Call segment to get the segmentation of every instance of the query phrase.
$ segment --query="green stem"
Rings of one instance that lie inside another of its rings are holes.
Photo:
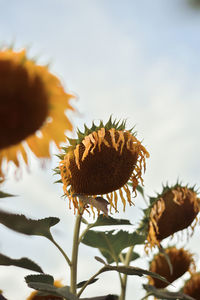
[[[118,273],[119,279],[120,281],[121,289],[122,291],[123,283],[123,278],[121,273],[119,272]],[[119,265],[117,261],[117,267]]]
[[[71,280],[70,291],[71,293],[76,295],[77,277],[77,267],[78,255],[79,237],[82,214],[78,214],[76,218],[74,231],[73,244],[72,252],[71,269]]]
[[[71,262],[67,255],[64,251],[57,243],[54,239],[55,238],[51,237],[50,241],[53,243],[62,254],[67,262],[69,266],[71,266]]]
[[[127,274],[124,274],[124,275],[121,281],[121,292],[119,300],[125,300],[126,293],[127,281]],[[133,250],[133,247],[135,246],[131,246],[128,251],[126,255],[125,261],[124,262],[124,266],[129,266],[130,263]]]

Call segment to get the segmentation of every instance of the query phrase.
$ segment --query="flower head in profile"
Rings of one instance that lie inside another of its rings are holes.
[[[53,295],[45,295],[47,296],[41,295],[37,292],[39,291],[33,291],[30,295],[26,300],[63,300],[63,297],[61,297]],[[54,286],[58,288],[63,286],[60,281],[56,280],[54,283]]]
[[[68,147],[64,148],[65,153],[60,156],[61,160],[57,172],[61,174],[61,179],[63,184],[64,192],[73,203],[75,210],[82,206],[83,208],[87,207],[81,199],[73,196],[76,195],[90,196],[88,203],[91,207],[97,206],[92,199],[96,199],[97,205],[101,198],[96,195],[106,195],[107,199],[111,206],[117,210],[118,195],[117,190],[125,208],[127,200],[131,205],[131,194],[128,185],[129,179],[132,183],[134,192],[139,182],[143,182],[142,175],[143,168],[145,171],[145,159],[150,156],[146,149],[136,137],[132,130],[125,130],[126,123],[113,121],[111,119],[104,125],[101,121],[98,127],[94,123],[90,129],[85,126],[85,133],[78,131],[78,139],[68,139],[70,144]]]
[[[191,228],[193,233],[195,226],[197,222],[197,216],[199,212],[199,208],[200,200],[197,195],[197,193],[194,189],[187,186],[182,186],[179,182],[177,184],[171,187],[167,186],[163,187],[163,191],[154,198],[150,198],[150,204],[149,208],[144,211],[145,215],[140,228],[146,232],[148,245],[151,247],[155,246],[156,244],[159,245],[161,241],[167,237],[172,236],[177,232],[187,228],[189,235],[189,228]]]
[[[175,247],[171,247],[164,250],[169,259],[171,264],[172,270],[170,270],[170,266],[168,261],[163,253],[160,253],[154,256],[154,257],[150,264],[150,271],[158,274],[166,278],[169,283],[171,283],[182,276],[182,275],[188,271],[190,271],[194,272],[195,268],[194,260],[193,259],[192,254],[182,248],[178,249]],[[157,288],[164,288],[169,285],[167,283],[160,280],[159,279],[150,277],[149,282],[149,283]]]
[[[183,288],[183,293],[187,295],[192,297],[197,300],[200,300],[200,273],[194,273],[194,275],[193,273],[188,281],[187,280]]]
[[[20,155],[27,165],[28,161],[27,156],[27,145],[35,155],[40,158],[45,158],[49,157],[49,150],[50,142],[53,141],[57,146],[65,140],[65,130],[72,130],[72,126],[68,118],[65,114],[66,110],[72,110],[69,100],[73,97],[71,94],[66,93],[59,79],[49,71],[47,66],[37,65],[34,60],[28,60],[25,48],[17,52],[10,49],[0,50],[0,143],[0,176],[5,176],[5,172],[2,168],[3,162],[7,163],[11,161],[18,167],[20,163]]]

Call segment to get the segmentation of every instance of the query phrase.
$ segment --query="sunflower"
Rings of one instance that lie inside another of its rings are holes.
[[[165,257],[163,253],[159,253],[156,255],[154,257],[150,264],[150,268],[149,268],[151,272],[154,272],[166,278],[168,282],[172,283],[173,282],[177,279],[181,277],[185,272],[190,271],[194,272],[195,268],[194,259],[193,261],[192,254],[182,248],[178,249],[175,247],[170,247],[164,250],[169,259],[172,267],[172,272],[171,274],[169,264]],[[157,288],[164,288],[168,286],[168,284],[167,283],[160,280],[159,279],[150,277],[149,282],[149,283]]]
[[[95,197],[99,195],[103,196],[105,193],[107,199],[111,206],[117,211],[118,191],[125,209],[126,201],[125,196],[131,206],[132,202],[128,183],[130,179],[134,192],[139,182],[143,183],[142,174],[142,170],[145,169],[145,158],[150,156],[145,147],[137,139],[132,131],[125,129],[126,125],[126,121],[118,122],[114,121],[110,118],[108,122],[104,125],[101,121],[98,127],[93,123],[91,128],[85,127],[85,132],[77,131],[78,139],[68,139],[70,145],[64,148],[64,154],[59,156],[61,160],[56,172],[61,174],[61,180],[65,194],[73,204],[75,209],[86,206],[80,198],[74,195],[83,195],[90,196],[90,199],[97,199],[98,203],[100,197]],[[89,203],[92,209],[94,202]],[[96,207],[98,211],[98,205]]]
[[[197,191],[195,191],[193,187],[183,186],[178,183],[171,187],[167,186],[163,187],[162,193],[157,195],[158,196],[150,199],[150,207],[144,210],[144,217],[140,226],[139,230],[146,234],[147,238],[147,246],[152,247],[156,245],[160,245],[160,242],[167,237],[171,236],[175,233],[182,230],[187,228],[189,237],[189,228],[191,228],[193,233],[195,225],[197,224],[197,216],[199,212],[200,198],[197,197]]]
[[[33,291],[27,299],[28,300],[63,300],[63,297],[61,297],[53,295],[45,295],[47,296],[38,295],[38,291]],[[63,287],[63,286],[60,281],[56,280],[54,283],[54,286],[58,288]]]
[[[54,75],[50,73],[47,66],[37,65],[34,60],[28,60],[25,48],[17,53],[11,49],[0,50],[0,144],[0,176],[5,177],[5,172],[2,168],[3,163],[7,163],[11,161],[19,168],[20,162],[20,155],[27,165],[28,161],[27,156],[27,145],[36,156],[40,158],[45,158],[50,156],[49,151],[50,142],[53,141],[57,146],[65,140],[65,130],[72,130],[72,125],[65,114],[66,109],[74,110],[68,102],[73,96],[65,92],[59,79]]]
[[[200,300],[200,273],[194,273],[194,275],[193,273],[188,281],[187,280],[183,288],[183,293],[185,293],[187,295],[192,297],[197,300]]]

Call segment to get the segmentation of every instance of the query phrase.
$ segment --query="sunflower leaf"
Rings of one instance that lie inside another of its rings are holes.
[[[13,266],[19,267],[31,270],[37,272],[43,273],[43,271],[36,263],[29,259],[24,257],[19,259],[13,259],[0,253],[0,265]]]
[[[116,271],[123,274],[130,275],[140,276],[141,277],[146,275],[149,276],[156,278],[165,282],[169,285],[171,283],[167,281],[166,278],[165,278],[154,272],[153,272],[143,269],[137,267],[129,266],[123,266],[125,265],[119,266],[112,266],[108,264],[104,264],[104,266],[100,269],[99,274],[109,271]]]
[[[103,226],[116,225],[132,225],[129,220],[125,219],[121,219],[113,218],[109,216],[106,219],[105,216],[102,214],[100,214],[95,223],[91,224],[91,227]]]
[[[144,289],[148,292],[148,296],[152,295],[153,296],[157,297],[159,299],[170,300],[172,299],[177,300],[175,299],[184,300],[195,300],[194,298],[187,295],[183,293],[179,292],[171,292],[165,289],[156,289],[154,286],[143,284]],[[146,299],[146,297],[142,298],[145,299]]]
[[[120,273],[122,273],[128,275],[132,275],[141,276],[139,277],[146,275],[156,278],[165,282],[169,284],[170,284],[164,277],[159,275],[160,274],[136,267],[130,266],[116,266],[106,265],[101,269],[101,273],[108,271],[116,271]]]
[[[52,285],[54,284],[54,280],[53,276],[52,276],[48,274],[42,274],[38,275],[27,275],[25,278],[25,280],[27,284],[31,282],[37,282],[44,283]]]
[[[34,289],[40,292],[45,293],[45,295],[51,295],[59,297],[63,297],[64,299],[71,300],[78,300],[78,299],[74,294],[70,293],[70,290],[68,286],[63,287],[59,288],[54,286],[51,284],[46,283],[42,282],[38,282],[35,281],[31,282],[27,282],[27,284],[29,287]]]
[[[23,215],[13,214],[0,210],[0,223],[12,230],[28,235],[34,235],[43,236],[49,239],[51,239],[50,227],[54,226],[55,225],[59,222],[59,218],[54,217],[50,217],[42,219],[37,220],[29,219]]]
[[[144,241],[144,236],[141,236],[135,232],[131,233],[121,230],[117,232],[113,230],[109,231],[102,232],[100,231],[89,230],[85,235],[83,238],[81,242],[86,245],[96,248],[98,248],[102,254],[107,260],[107,262],[114,260],[116,263],[119,259],[119,255],[124,248],[131,246],[138,244],[142,244]]]

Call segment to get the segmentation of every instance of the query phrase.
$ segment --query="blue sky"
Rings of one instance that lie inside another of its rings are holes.
[[[155,191],[160,191],[162,183],[175,183],[178,177],[184,182],[199,185],[200,153],[199,131],[200,127],[199,115],[200,109],[200,62],[199,58],[200,38],[200,11],[193,9],[186,0],[121,1],[117,0],[51,0],[31,1],[0,0],[0,45],[14,44],[17,49],[28,45],[30,57],[37,57],[38,63],[50,63],[50,70],[59,76],[68,91],[76,93],[78,100],[73,104],[79,112],[70,116],[75,127],[82,127],[85,121],[89,127],[93,119],[97,122],[102,118],[105,122],[112,113],[115,118],[127,118],[127,122],[130,127],[136,124],[138,135],[151,154],[145,176],[145,189],[148,195],[154,195]],[[74,219],[73,213],[60,197],[62,193],[61,186],[53,185],[52,170],[58,161],[54,157],[51,163],[46,163],[46,169],[41,169],[37,160],[31,158],[31,174],[24,169],[22,179],[18,181],[14,179],[12,167],[10,168],[9,181],[4,184],[4,189],[20,196],[15,199],[2,201],[2,208],[24,213],[32,217],[59,216],[62,220],[55,233],[57,239],[69,250],[72,236],[71,225]],[[52,246],[40,238],[24,238],[0,227],[3,241],[0,245],[0,250],[16,258],[30,254],[31,258],[46,267],[47,272],[65,280],[65,270],[62,259]],[[12,268],[0,268],[0,289],[4,288],[9,300],[24,300],[31,290],[26,287],[22,277],[29,272]],[[96,262],[92,265],[93,255],[98,255],[97,251],[82,246],[80,256],[80,281],[90,276],[100,267]],[[119,292],[111,289],[107,281],[119,279],[113,274],[107,275],[89,288],[85,296]],[[142,200],[138,198],[136,206],[121,214],[117,217],[130,218],[135,225],[141,217]],[[127,300],[131,300],[132,290],[136,292],[135,299],[140,299],[144,293],[137,289],[142,279],[130,279]],[[49,255],[43,256],[39,248],[47,249]],[[198,249],[195,236],[191,248]]]

